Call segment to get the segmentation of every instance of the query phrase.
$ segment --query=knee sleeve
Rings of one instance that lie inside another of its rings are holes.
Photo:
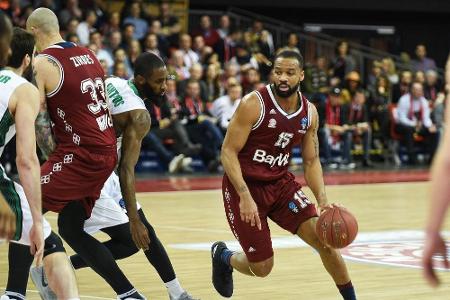
[[[44,257],[45,257],[53,253],[62,252],[66,252],[65,247],[64,249],[63,243],[61,239],[57,234],[52,231],[50,235],[45,240],[44,253]]]

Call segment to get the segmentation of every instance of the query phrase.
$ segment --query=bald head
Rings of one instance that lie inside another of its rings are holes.
[[[49,35],[59,33],[59,25],[57,17],[52,10],[42,7],[34,10],[28,18],[26,24],[27,30],[30,31],[38,30],[44,34]]]
[[[12,36],[12,26],[10,21],[8,17],[1,11],[0,12],[0,68],[4,67],[7,61],[8,57],[10,53],[10,44]]]

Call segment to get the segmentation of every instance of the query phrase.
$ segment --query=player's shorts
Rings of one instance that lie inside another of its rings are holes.
[[[117,154],[115,150],[102,153],[97,153],[92,150],[81,147],[77,148],[65,149],[61,147],[53,152],[45,163],[41,166],[41,182],[43,198],[43,207],[47,210],[59,213],[69,202],[76,201],[80,201],[84,207],[88,218],[90,217],[95,201],[99,198],[102,187],[115,168],[117,161]]]
[[[307,198],[305,194],[301,191],[301,185],[296,181],[293,174],[287,172],[285,176],[277,180],[267,182],[246,180],[247,185],[252,196],[257,205],[262,226],[262,230],[241,220],[239,206],[240,198],[226,174],[223,178],[222,191],[225,211],[230,228],[246,254],[249,262],[260,262],[273,257],[273,252],[272,243],[267,218],[269,218],[284,229],[294,234],[296,234],[300,225],[305,221],[313,217],[317,216],[316,208]]]
[[[119,203],[122,201],[122,195],[118,176],[113,172],[105,183],[101,191],[100,198],[96,201],[90,218],[85,221],[84,229],[87,233],[92,235],[100,231],[101,229],[123,224],[129,222],[128,216],[126,214],[126,210],[121,207]]]
[[[14,242],[25,245],[30,245],[30,240],[29,233],[33,224],[32,214],[22,186],[8,178],[2,166],[0,166],[0,191],[12,209],[16,216],[16,232],[13,238]],[[43,221],[44,239],[45,239],[50,235],[51,231],[50,225],[44,217]]]

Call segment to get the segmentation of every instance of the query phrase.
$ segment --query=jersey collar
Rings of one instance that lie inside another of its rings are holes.
[[[130,78],[127,82],[129,86],[135,94],[137,96],[142,98],[139,94],[139,93],[136,86],[135,85],[133,80],[131,79]]]

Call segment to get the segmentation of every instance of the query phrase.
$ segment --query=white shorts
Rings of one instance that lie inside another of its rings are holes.
[[[101,229],[123,224],[129,222],[128,216],[126,214],[125,206],[120,187],[119,177],[113,172],[107,180],[102,188],[100,198],[96,201],[90,218],[84,222],[84,229],[87,233],[92,235],[100,231]],[[139,203],[137,203],[138,209],[142,208]]]
[[[30,244],[30,239],[29,234],[33,224],[33,221],[30,207],[23,189],[21,185],[8,178],[4,171],[3,167],[0,168],[0,190],[12,209],[16,215],[16,230],[18,230],[15,236],[16,240],[10,241],[29,246]],[[51,227],[47,220],[43,217],[43,222],[44,240],[51,234]]]

